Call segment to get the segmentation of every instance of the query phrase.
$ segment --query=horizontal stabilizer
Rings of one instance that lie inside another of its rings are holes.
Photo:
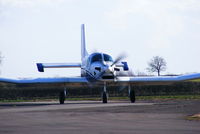
[[[81,64],[79,63],[37,63],[37,67],[39,72],[44,72],[44,68],[80,68],[81,66]]]

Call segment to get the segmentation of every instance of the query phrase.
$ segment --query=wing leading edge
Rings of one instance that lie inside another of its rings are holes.
[[[137,85],[166,85],[171,84],[177,82],[197,81],[199,80],[200,83],[200,73],[194,73],[196,74],[191,74],[176,76],[160,76],[154,77],[156,76],[147,77],[149,76],[143,77],[119,77],[114,81],[110,81],[107,83],[114,83],[118,84],[123,83]],[[80,85],[87,84],[90,82],[84,77],[65,77],[61,78],[45,78],[27,79],[16,79],[0,78],[0,83],[4,83],[23,84],[49,84],[53,83],[54,84],[60,84],[68,86],[75,85]]]

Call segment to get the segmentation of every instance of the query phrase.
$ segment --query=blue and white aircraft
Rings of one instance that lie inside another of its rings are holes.
[[[90,87],[91,86],[102,86],[102,102],[107,104],[108,97],[107,86],[127,86],[128,88],[130,101],[133,103],[135,102],[135,94],[134,90],[131,90],[131,86],[138,85],[164,85],[171,84],[177,82],[182,82],[189,81],[197,79],[200,79],[200,73],[189,74],[185,75],[177,76],[155,76],[147,77],[149,76],[144,77],[128,76],[121,76],[119,72],[127,72],[129,69],[127,62],[122,62],[122,59],[124,59],[124,56],[120,56],[114,60],[110,55],[103,53],[96,52],[89,55],[86,49],[85,38],[85,34],[84,23],[81,26],[81,63],[37,63],[37,67],[39,72],[44,72],[44,68],[81,68],[81,77],[75,77],[53,78],[48,78],[26,79],[14,79],[0,78],[0,83],[26,84],[31,84],[44,85],[46,84],[51,85],[55,85],[61,87],[64,89],[60,94],[59,98],[60,104],[64,104],[65,99],[66,95],[66,91],[67,87],[79,87],[86,86]]]

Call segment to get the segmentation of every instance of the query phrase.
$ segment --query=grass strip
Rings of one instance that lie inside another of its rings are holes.
[[[165,95],[163,96],[136,96],[136,100],[200,100],[200,95]],[[30,102],[47,101],[58,101],[58,98],[54,97],[50,98],[41,98],[27,99],[23,98],[15,99],[11,100],[13,99],[0,99],[0,102]],[[99,101],[102,99],[99,97],[71,97],[73,98],[67,97],[66,100],[69,101],[80,101],[84,100]],[[127,97],[109,97],[109,100],[129,100],[129,98]]]
[[[195,114],[190,116],[187,116],[186,119],[192,121],[193,120],[200,121],[200,112],[199,114]]]

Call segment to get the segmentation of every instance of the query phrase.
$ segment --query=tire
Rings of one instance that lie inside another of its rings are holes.
[[[63,90],[61,93],[60,91],[59,100],[60,104],[64,104],[65,98],[65,92]]]
[[[103,103],[107,103],[108,96],[106,92],[103,92],[102,97],[102,101]]]
[[[134,90],[130,90],[130,94],[129,95],[131,103],[135,103],[135,99],[136,101],[135,96],[135,91]]]

